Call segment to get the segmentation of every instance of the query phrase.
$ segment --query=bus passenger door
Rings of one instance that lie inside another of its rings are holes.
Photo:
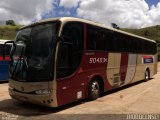
[[[84,94],[82,93],[84,93],[82,84],[84,79],[81,78],[79,74],[77,74],[77,71],[81,62],[82,58],[83,50],[83,37],[84,39],[83,32],[83,26],[85,26],[81,23],[75,22],[68,22],[70,23],[66,23],[63,28],[61,38],[63,39],[59,47],[58,57],[57,64],[57,87],[58,101],[59,105],[64,104],[75,101],[75,100],[83,98]]]

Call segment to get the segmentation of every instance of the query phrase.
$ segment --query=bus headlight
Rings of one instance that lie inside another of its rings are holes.
[[[34,92],[39,95],[44,95],[49,94],[54,90],[50,89],[41,89],[43,90],[38,90]]]

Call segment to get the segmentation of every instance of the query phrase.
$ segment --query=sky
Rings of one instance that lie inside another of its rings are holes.
[[[156,25],[160,25],[160,0],[1,0],[0,5],[0,20],[4,20],[13,19],[17,24],[21,24],[26,25],[39,20],[43,19],[59,17],[76,17],[91,20],[109,26],[112,24],[110,23],[115,23],[119,26],[123,28],[141,28]]]

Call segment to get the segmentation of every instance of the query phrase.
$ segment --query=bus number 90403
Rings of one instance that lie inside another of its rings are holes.
[[[90,64],[95,63],[106,63],[107,62],[107,58],[90,58],[89,61]]]

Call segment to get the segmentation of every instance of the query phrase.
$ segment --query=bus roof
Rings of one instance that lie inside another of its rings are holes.
[[[93,25],[99,27],[107,29],[118,32],[124,34],[134,37],[140,38],[144,40],[151,41],[149,42],[153,42],[157,43],[155,42],[157,41],[153,40],[143,37],[130,33],[120,30],[107,26],[106,26],[103,24],[102,24],[88,20],[78,18],[70,17],[61,17],[59,18],[53,18],[42,20],[26,26],[25,26],[20,29],[23,29],[27,27],[34,26],[34,25],[43,23],[55,21],[68,22],[72,21],[75,22],[73,21],[80,22],[81,22]]]

